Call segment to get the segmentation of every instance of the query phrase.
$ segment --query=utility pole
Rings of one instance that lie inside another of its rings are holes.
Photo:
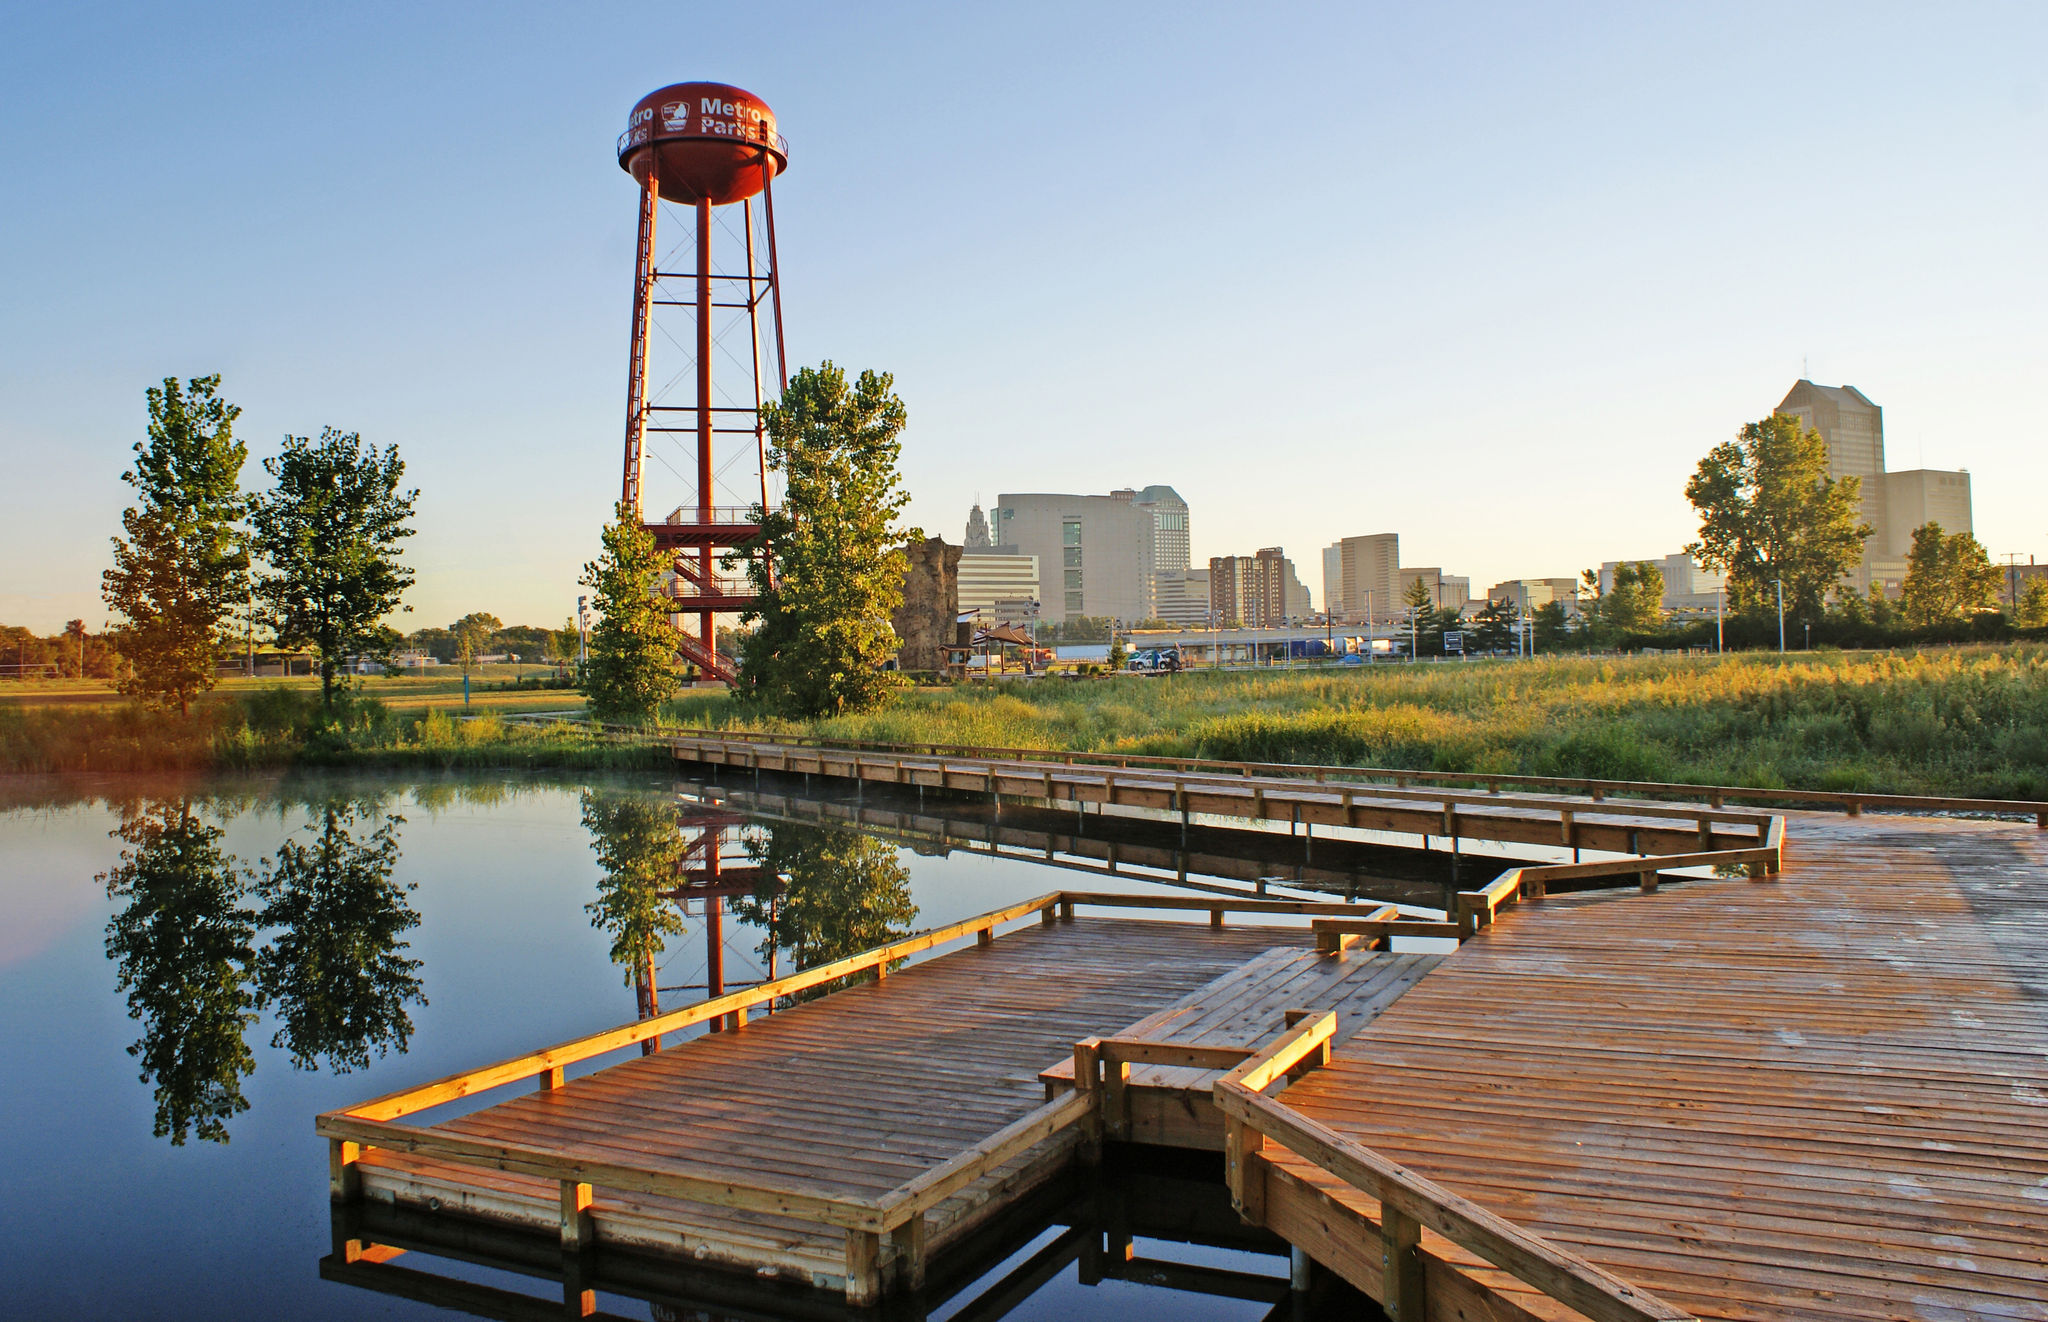
[[[587,595],[579,595],[577,599],[577,623],[579,638],[578,664],[580,673],[587,663],[587,638],[588,632]]]
[[[1716,609],[1716,654],[1721,656],[1725,651],[1724,640],[1724,612],[1725,584],[1716,587],[1717,604]]]
[[[1782,656],[1786,650],[1783,589],[1782,578],[1774,580],[1776,591],[1778,619],[1779,651]]]

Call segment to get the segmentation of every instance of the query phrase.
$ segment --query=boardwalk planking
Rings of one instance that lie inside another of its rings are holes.
[[[1702,1317],[2048,1317],[2048,851],[2037,830],[1984,823],[1803,818],[1779,879],[1699,883],[1629,899],[1556,898],[1514,910],[1336,1051],[1333,1061],[1280,1095],[1287,1105]],[[1271,1158],[1291,1179],[1373,1213],[1369,1202],[1286,1152]]]

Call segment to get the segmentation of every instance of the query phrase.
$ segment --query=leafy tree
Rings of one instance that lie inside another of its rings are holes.
[[[2048,628],[2048,578],[2036,576],[2031,578],[2019,597],[2015,611],[2015,622],[2020,628],[2035,629]]]
[[[415,631],[406,637],[405,642],[413,649],[431,656],[443,664],[454,663],[457,655],[457,644],[454,634],[447,629],[429,626]]]
[[[548,631],[544,643],[545,660],[559,669],[565,670],[576,661],[579,649],[580,635],[573,618],[565,618],[564,626],[559,629]]]
[[[395,446],[380,451],[356,435],[329,428],[316,441],[287,435],[282,453],[264,461],[276,487],[256,501],[251,523],[269,572],[259,577],[256,592],[263,618],[284,647],[310,646],[318,653],[323,705],[331,714],[338,691],[348,685],[343,665],[354,654],[390,660],[389,636],[379,632],[380,618],[398,607],[414,573],[401,562],[402,541],[414,534],[409,524],[418,493],[398,489],[405,469]]]
[[[1860,560],[1863,543],[1873,530],[1859,518],[1860,478],[1829,478],[1827,445],[1817,431],[1803,428],[1796,416],[1778,414],[1742,427],[1735,441],[1719,444],[1702,459],[1684,491],[1701,518],[1701,538],[1686,548],[1700,563],[1727,573],[1730,606],[1738,612],[1761,612],[1775,603],[1775,582],[1782,580],[1788,613],[1805,620],[1822,619],[1824,598]]]
[[[740,664],[737,693],[773,711],[802,718],[870,710],[887,700],[899,681],[881,668],[899,649],[891,618],[901,604],[908,561],[902,545],[923,535],[896,522],[908,502],[896,470],[907,413],[888,374],[864,370],[850,388],[844,371],[829,362],[797,372],[780,400],[764,409],[770,467],[786,475],[784,507],[766,513],[746,566],[759,604],[743,618],[758,629]]]
[[[789,951],[798,970],[879,946],[907,934],[919,910],[910,897],[909,875],[895,848],[873,837],[805,825],[776,824],[769,826],[765,841],[749,841],[749,851],[766,873],[788,879],[778,898],[772,886],[733,902],[734,914],[769,933],[760,950],[764,961],[776,947]]]
[[[113,539],[114,567],[103,574],[102,599],[117,618],[118,647],[131,666],[119,687],[154,707],[176,706],[187,713],[192,698],[216,684],[216,663],[226,624],[246,599],[249,553],[241,522],[249,507],[238,482],[248,449],[233,438],[233,423],[241,411],[218,396],[219,375],[194,378],[181,386],[175,376],[148,390],[148,439],[134,445],[135,462],[122,478],[136,491],[137,502],[122,514],[126,537]]]
[[[1831,620],[1852,630],[1868,628],[1872,621],[1869,598],[1856,590],[1853,585],[1844,585],[1836,591],[1831,599],[1829,614]],[[1881,589],[1873,587],[1873,592],[1881,594]]]
[[[1995,606],[2002,577],[1979,542],[1969,533],[1946,534],[1939,522],[1929,522],[1915,530],[1900,604],[1908,624],[1924,629]]]
[[[1658,632],[1663,622],[1662,601],[1665,583],[1661,568],[1651,562],[1630,562],[1617,565],[1610,589],[1600,602],[1600,616],[1616,636],[1640,635]]]
[[[1129,660],[1129,650],[1125,636],[1120,633],[1113,633],[1106,662],[1111,670],[1121,671]]]
[[[645,722],[678,690],[681,675],[675,631],[668,618],[668,603],[658,594],[665,565],[654,538],[623,503],[616,507],[614,521],[603,529],[600,558],[585,565],[581,583],[593,589],[599,618],[591,631],[582,682],[591,713],[600,720]]]
[[[380,802],[333,799],[320,806],[319,821],[305,829],[315,837],[311,848],[290,838],[281,843],[256,891],[264,903],[262,925],[281,929],[255,958],[255,974],[264,999],[274,1002],[280,1026],[271,1044],[288,1050],[296,1067],[312,1070],[322,1056],[338,1074],[369,1066],[372,1048],[378,1056],[407,1049],[413,1025],[406,1007],[409,1002],[426,1003],[419,974],[421,962],[403,955],[410,946],[400,937],[421,922],[406,898],[411,886],[395,883],[391,876],[399,856],[396,829],[404,819],[390,814],[360,839],[353,831],[379,816]]]
[[[652,1006],[653,958],[665,950],[667,938],[686,930],[680,908],[664,892],[675,889],[686,849],[676,808],[672,804],[636,795],[584,790],[581,799],[581,822],[592,835],[592,845],[604,874],[597,883],[597,898],[584,906],[593,926],[611,935],[610,959],[625,969],[624,982],[639,988],[643,1015]]]
[[[155,1135],[181,1147],[189,1136],[220,1143],[228,1142],[227,1121],[248,1107],[241,1082],[256,1066],[243,1034],[256,1019],[260,1001],[251,988],[256,914],[244,904],[249,880],[245,869],[219,845],[224,831],[200,820],[187,801],[152,803],[126,818],[114,834],[127,844],[118,865],[97,879],[122,906],[106,926],[105,947],[117,970],[117,988],[127,993],[129,1017],[142,1022],[142,1037],[127,1050],[141,1062],[141,1080],[155,1085]]]
[[[1888,632],[1897,628],[1899,624],[1899,609],[1880,585],[1872,584],[1869,591],[1868,604],[1873,628]]]
[[[486,612],[471,612],[448,627],[456,645],[456,657],[466,679],[472,672],[478,657],[485,652],[496,634],[504,627],[498,618]]]
[[[1553,600],[1537,608],[1533,614],[1534,643],[1538,652],[1552,652],[1564,649],[1572,640],[1568,614],[1564,602]]]

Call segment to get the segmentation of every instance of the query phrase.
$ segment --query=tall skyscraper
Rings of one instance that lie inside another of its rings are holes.
[[[992,545],[988,524],[982,508],[977,501],[972,507],[965,531],[964,549],[970,551],[989,549]]]
[[[1282,548],[1263,548],[1253,556],[1212,557],[1209,564],[1210,609],[1219,624],[1229,627],[1276,627],[1308,614],[1309,596]]]
[[[990,536],[997,545],[1039,557],[1044,620],[1060,622],[1079,616],[1113,617],[1128,625],[1156,616],[1158,574],[1185,571],[1189,566],[1189,513],[1185,502],[1168,486],[1149,486],[1142,491],[1127,488],[1096,496],[1056,493],[1006,493],[999,495]]]
[[[1323,611],[1333,619],[1344,617],[1346,609],[1343,596],[1342,579],[1342,546],[1340,541],[1324,548],[1321,553],[1322,571]]]
[[[1398,535],[1390,533],[1343,538],[1338,544],[1344,609],[1347,618],[1357,620],[1392,618],[1399,609],[1397,578],[1399,555]]]
[[[1928,521],[1940,522],[1945,532],[1973,532],[1969,473],[1932,470],[1886,471],[1882,409],[1854,386],[1826,387],[1801,378],[1775,410],[1796,417],[1828,442],[1830,477],[1857,476],[1861,481],[1861,517],[1873,530],[1858,566],[1849,576],[1849,582],[1862,590],[1876,584],[1895,594],[1902,584],[1913,532]]]

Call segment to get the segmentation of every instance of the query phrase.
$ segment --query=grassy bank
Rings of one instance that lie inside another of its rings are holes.
[[[397,709],[374,698],[355,697],[335,721],[322,718],[315,690],[275,684],[207,695],[186,715],[148,712],[126,702],[0,704],[0,772],[47,774],[233,770],[298,765],[445,769],[542,767],[604,769],[667,765],[659,750],[602,736],[576,723],[537,724],[506,719],[508,713],[534,704],[519,702],[448,709]],[[511,699],[550,698],[545,710],[580,710],[581,695],[525,691],[490,696]]]
[[[1873,653],[1558,659],[1024,682],[912,691],[881,713],[800,725],[764,719],[719,693],[694,694],[669,706],[664,723],[896,742],[1128,752],[1218,758],[1816,789],[2048,799],[2048,646],[2019,645]],[[483,695],[469,713],[360,700],[337,726],[317,722],[312,692],[275,685],[213,695],[187,718],[143,714],[126,705],[61,706],[0,703],[0,771],[31,772],[202,770],[309,764],[383,768],[635,768],[667,765],[657,749],[603,738],[578,725],[521,723],[481,704],[486,696],[559,711],[579,705],[574,694],[529,691]]]
[[[670,708],[677,723],[801,732],[878,741],[1121,751],[1220,758],[1879,792],[2048,798],[2048,646],[2021,645],[1872,653],[1563,659],[1118,678],[1088,682],[1039,681],[914,692],[885,712],[794,727],[759,721],[721,696],[692,696]]]

